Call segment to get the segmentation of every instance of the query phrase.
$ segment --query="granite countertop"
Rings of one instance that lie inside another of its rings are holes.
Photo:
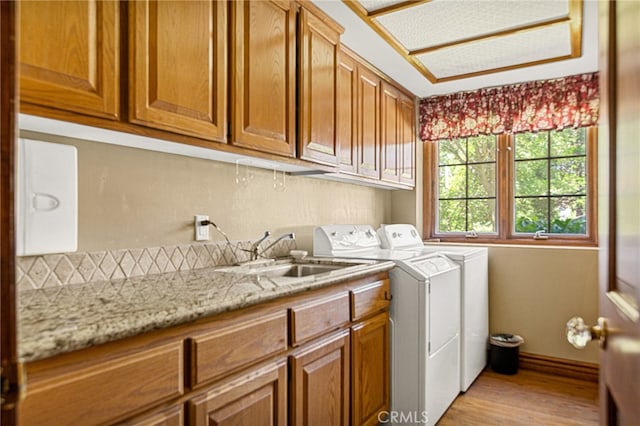
[[[22,361],[28,362],[158,329],[169,327],[219,313],[242,308],[279,297],[289,295],[388,270],[394,266],[393,262],[368,261],[364,260],[307,258],[303,263],[339,264],[346,267],[319,274],[302,277],[268,277],[223,270],[230,267],[208,268],[158,274],[115,280],[23,291],[18,294],[18,353]],[[280,261],[274,264],[290,262]]]

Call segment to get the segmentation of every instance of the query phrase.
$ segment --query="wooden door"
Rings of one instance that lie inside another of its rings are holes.
[[[0,1],[0,81],[0,336],[1,387],[0,416],[0,424],[10,426],[16,424],[15,404],[19,398],[18,386],[20,375],[18,369],[16,317],[14,216],[14,169],[15,147],[15,121],[16,57],[15,44],[16,2]]]
[[[336,113],[337,93],[337,69],[340,31],[329,25],[329,21],[324,21],[303,7],[300,11],[299,20],[300,33],[299,40],[300,51],[299,60],[299,155],[301,159],[331,165],[337,165]]]
[[[253,369],[241,375],[217,384],[206,393],[191,400],[187,403],[189,420],[188,424],[198,426],[207,426],[211,425],[222,426],[262,426],[279,425],[283,426],[287,424],[286,411],[287,373],[286,360],[282,359],[258,368]]]
[[[296,65],[295,41],[296,29],[295,4],[289,1],[266,0],[264,1],[231,1],[232,67],[232,92],[231,97],[232,125],[231,144],[265,152],[295,157]]]
[[[129,120],[138,124],[216,141],[224,141],[226,137],[227,73],[227,3],[220,1],[192,1],[142,0],[129,3],[130,69],[130,93]]]
[[[638,26],[640,19],[640,3],[633,1],[599,2],[600,9],[601,59],[600,63],[602,92],[601,127],[599,140],[602,157],[608,156],[609,178],[601,188],[601,221],[599,229],[602,253],[600,267],[600,314],[607,322],[608,335],[601,353],[600,395],[601,425],[640,425],[640,278],[640,159],[640,145],[637,138],[640,132],[640,33]]]
[[[399,175],[400,183],[415,186],[415,180],[416,143],[415,108],[415,103],[413,98],[405,95],[401,95],[400,100],[400,145],[398,151],[400,159],[399,162]]]
[[[95,116],[117,119],[119,114],[120,43],[119,2],[94,0],[84,1],[59,1],[20,1],[18,9],[19,51],[20,101]]]
[[[390,369],[389,354],[389,312],[384,312],[374,317],[352,326],[351,342],[352,358],[352,425],[377,425],[389,410]]]
[[[338,161],[339,167],[342,172],[353,174],[357,173],[357,140],[356,136],[357,124],[356,114],[357,108],[357,77],[356,70],[357,65],[354,58],[342,47],[339,52],[338,60],[337,83],[336,118],[336,134],[338,154]]]
[[[399,182],[400,164],[399,148],[400,144],[400,114],[401,110],[400,99],[400,92],[390,84],[383,81],[381,88],[381,109],[380,136],[381,140],[380,157],[380,162],[381,180],[387,181],[395,183]]]
[[[291,375],[290,402],[290,425],[320,426],[343,425],[349,424],[349,362],[349,330],[343,330],[328,337],[305,346],[290,356]]]
[[[380,100],[380,79],[376,74],[359,64],[357,69],[358,83],[357,93],[358,99],[357,130],[358,160],[357,162],[358,174],[364,176],[376,179],[380,178],[379,134]]]

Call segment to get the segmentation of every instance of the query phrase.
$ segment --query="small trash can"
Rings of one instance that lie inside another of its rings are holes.
[[[505,333],[499,333],[490,335],[490,361],[492,370],[498,373],[503,374],[512,375],[517,373],[519,360],[519,346],[525,341],[521,336]]]

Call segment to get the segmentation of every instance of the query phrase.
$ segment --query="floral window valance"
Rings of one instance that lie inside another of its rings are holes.
[[[596,125],[598,121],[599,109],[599,90],[598,73],[590,73],[551,80],[530,82],[507,86],[488,88],[475,91],[425,98],[420,101],[420,136],[423,141],[473,136],[481,134],[493,134],[529,132]]]

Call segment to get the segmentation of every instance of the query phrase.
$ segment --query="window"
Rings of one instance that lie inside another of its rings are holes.
[[[430,237],[452,241],[464,239],[499,242],[540,242],[555,244],[595,244],[595,147],[597,136],[595,127],[506,135],[489,135],[443,140],[425,145],[425,182],[427,211],[435,211],[433,215],[425,214],[425,229],[430,230]]]

